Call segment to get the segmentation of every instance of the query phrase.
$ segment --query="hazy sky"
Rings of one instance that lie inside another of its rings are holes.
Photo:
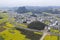
[[[60,6],[60,0],[0,0],[0,7],[4,6],[2,7],[8,6],[8,7],[21,6]]]

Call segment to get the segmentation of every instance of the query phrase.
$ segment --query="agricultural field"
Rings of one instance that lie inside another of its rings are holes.
[[[9,19],[8,21],[9,17],[8,13],[0,13],[0,40],[39,40],[41,38],[42,34],[41,32],[32,32],[24,30],[18,30],[14,28],[17,27],[17,26],[18,25],[18,26],[22,26],[26,28],[27,28],[27,25],[23,24],[20,24],[15,22],[11,22],[12,20],[15,21],[13,19],[15,18],[10,18],[10,21]],[[45,40],[58,40],[58,36],[51,35],[47,35],[44,39]],[[48,23],[47,21],[46,24]],[[16,25],[15,24],[18,24]],[[53,30],[53,32],[54,32],[54,31]],[[14,23],[14,24],[13,24],[13,23]]]

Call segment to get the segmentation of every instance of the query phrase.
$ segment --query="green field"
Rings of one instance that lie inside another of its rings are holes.
[[[41,38],[42,34],[41,32],[33,32],[22,30],[18,31],[20,30],[17,30],[14,28],[15,26],[9,19],[8,21],[9,16],[8,18],[8,13],[0,13],[0,17],[2,17],[2,19],[0,19],[0,40],[39,40]],[[47,35],[44,39],[45,40],[58,40],[58,36],[51,35]],[[27,28],[27,25],[23,24],[21,24],[14,22],[15,23],[20,26],[22,26],[26,28]],[[55,30],[53,31],[53,29],[50,30],[53,32],[58,32]],[[50,22],[46,22],[46,24],[48,23]],[[13,18],[10,19],[13,20]],[[17,27],[18,26],[16,26],[16,27]]]

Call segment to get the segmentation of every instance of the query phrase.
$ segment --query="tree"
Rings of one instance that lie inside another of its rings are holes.
[[[0,17],[0,19],[3,19],[3,17]]]
[[[7,11],[3,11],[2,13],[7,13]]]

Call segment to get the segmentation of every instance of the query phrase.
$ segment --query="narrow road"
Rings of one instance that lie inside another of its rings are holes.
[[[48,33],[44,32],[46,33],[43,33],[42,38],[41,36],[40,40],[43,40]]]

